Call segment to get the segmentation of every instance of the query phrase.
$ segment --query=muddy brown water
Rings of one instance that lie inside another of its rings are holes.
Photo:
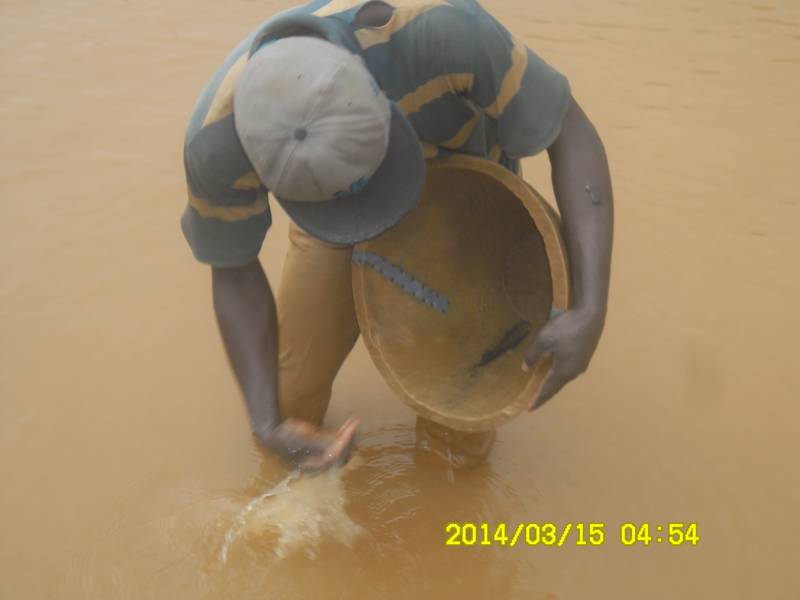
[[[0,197],[0,397],[0,597],[4,599],[215,598],[521,598],[797,598],[800,591],[799,372],[797,358],[800,242],[797,157],[800,152],[800,5],[792,1],[484,1],[490,10],[571,80],[574,93],[596,124],[608,148],[616,194],[617,226],[610,312],[604,337],[589,371],[548,406],[503,428],[489,463],[473,469],[455,469],[414,450],[413,415],[388,391],[360,343],[335,384],[330,424],[356,413],[364,419],[359,455],[342,477],[279,483],[285,474],[256,448],[212,318],[209,270],[193,261],[177,225],[185,199],[181,162],[182,133],[197,94],[225,54],[255,25],[290,2],[6,0],[0,4]],[[446,547],[444,525],[448,522],[604,522],[604,545]],[[698,545],[622,545],[620,523],[697,522]],[[275,222],[260,257],[277,285],[286,244],[287,218],[273,205]],[[551,200],[547,158],[525,160],[526,177]]]

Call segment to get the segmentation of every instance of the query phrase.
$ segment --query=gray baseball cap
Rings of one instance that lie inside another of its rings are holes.
[[[402,219],[418,202],[425,179],[425,162],[417,135],[399,108],[384,95],[368,68],[351,33],[325,19],[305,16],[285,19],[257,37],[247,63],[237,81],[234,93],[234,119],[239,139],[258,176],[297,225],[318,239],[337,245],[352,245],[375,237]]]

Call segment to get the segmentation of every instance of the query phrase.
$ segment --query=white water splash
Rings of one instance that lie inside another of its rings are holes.
[[[227,561],[231,549],[238,540],[261,536],[271,532],[278,534],[274,549],[275,556],[280,560],[297,549],[303,548],[310,558],[314,558],[322,538],[329,538],[349,547],[364,530],[345,512],[346,499],[340,471],[334,470],[311,477],[303,477],[294,472],[265,493],[249,502],[236,516],[233,525],[227,530],[219,557],[222,564]]]

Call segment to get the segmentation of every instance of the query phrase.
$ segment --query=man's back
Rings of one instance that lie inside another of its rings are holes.
[[[428,158],[454,152],[490,158],[517,172],[520,158],[545,149],[557,134],[571,94],[567,80],[518,41],[474,0],[437,0],[390,3],[336,0],[313,2],[270,18],[238,45],[221,66],[199,98],[187,130],[184,154],[190,201],[182,221],[184,233],[199,261],[218,266],[245,264],[256,257],[271,220],[265,187],[255,174],[236,134],[233,115],[234,86],[262,32],[280,19],[298,15],[325,16],[329,26],[344,28],[383,92],[402,110],[413,126]]]

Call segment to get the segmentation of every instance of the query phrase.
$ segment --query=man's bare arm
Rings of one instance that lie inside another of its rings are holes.
[[[255,435],[264,444],[268,433],[279,425],[282,419],[278,402],[277,358],[278,338],[277,318],[274,297],[260,262],[256,260],[242,267],[228,268],[212,268],[213,301],[218,324],[230,362],[245,399]]]
[[[567,247],[571,263],[571,271],[574,294],[574,308],[605,316],[609,287],[613,231],[613,200],[611,182],[607,159],[604,147],[597,131],[575,100],[572,99],[559,136],[548,150],[552,168],[552,181],[563,224]]]
[[[347,461],[358,422],[350,419],[335,433],[322,432],[310,424],[282,418],[278,393],[278,324],[274,297],[260,262],[256,260],[242,267],[212,269],[213,301],[219,327],[230,363],[244,396],[255,436],[264,447],[293,465],[304,470],[319,470]]]
[[[558,138],[548,149],[552,170],[552,180],[557,202],[560,209],[571,270],[574,299],[573,305],[564,313],[552,317],[526,353],[525,365],[533,365],[544,355],[553,355],[553,367],[530,408],[538,407],[556,394],[564,385],[586,370],[597,346],[605,321],[608,298],[613,232],[613,200],[610,176],[605,150],[596,130],[576,101],[572,98]]]

